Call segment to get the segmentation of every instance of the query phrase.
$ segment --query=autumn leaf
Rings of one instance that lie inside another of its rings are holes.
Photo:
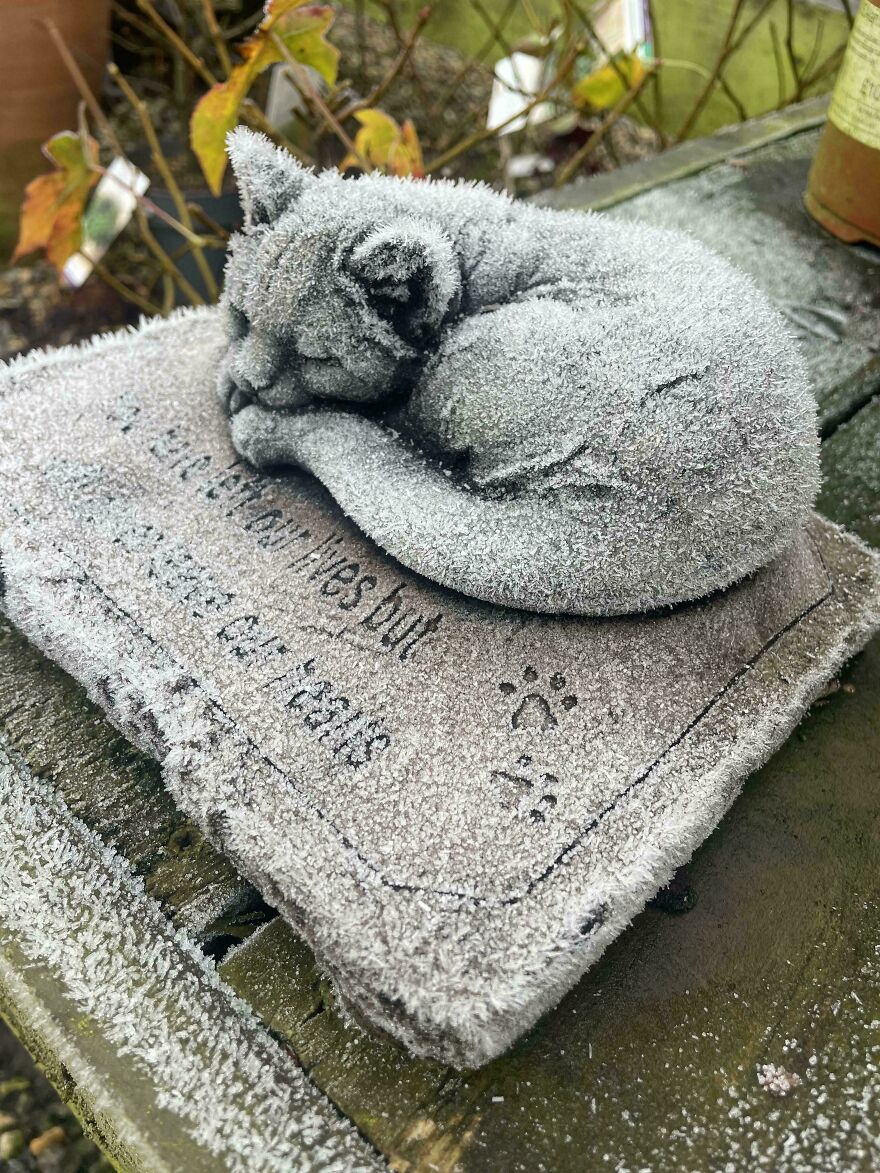
[[[362,167],[362,161],[388,174],[400,177],[409,176],[423,179],[425,172],[420,143],[414,124],[408,118],[401,127],[392,117],[377,109],[365,109],[354,115],[361,125],[354,139],[354,146],[357,153],[349,153],[339,166],[343,170],[350,167]]]
[[[98,144],[90,135],[66,131],[53,136],[43,147],[44,153],[55,166],[54,172],[36,177],[27,185],[21,209],[19,238],[11,261],[40,249],[45,250],[47,258],[59,272],[65,263],[80,247],[83,210],[90,191],[100,176],[94,168],[98,161]]]
[[[576,106],[586,110],[595,111],[608,109],[616,105],[626,93],[634,88],[641,82],[648,72],[638,52],[617,54],[614,59],[589,74],[576,83],[572,90],[572,99]]]
[[[212,192],[219,195],[227,162],[225,146],[226,134],[237,125],[240,108],[254,81],[266,68],[285,59],[272,36],[278,36],[291,56],[302,65],[313,67],[330,86],[336,82],[339,52],[323,38],[335,18],[333,9],[325,5],[304,5],[304,0],[267,0],[262,21],[252,36],[237,47],[242,61],[232,69],[227,80],[212,87],[197,103],[190,121],[190,143]]]

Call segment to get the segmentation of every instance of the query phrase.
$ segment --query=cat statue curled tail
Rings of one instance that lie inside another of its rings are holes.
[[[315,474],[357,526],[400,562],[440,584],[494,603],[546,612],[606,615],[648,610],[704,596],[746,576],[784,550],[805,521],[819,484],[816,410],[795,343],[778,315],[750,278],[688,236],[594,214],[558,212],[512,200],[480,184],[310,173],[260,135],[239,128],[228,143],[245,210],[245,227],[232,241],[224,294],[229,337],[218,386],[236,450],[259,468],[295,466]]]

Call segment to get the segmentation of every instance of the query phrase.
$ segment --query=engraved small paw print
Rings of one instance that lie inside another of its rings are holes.
[[[493,770],[493,779],[502,784],[506,795],[501,799],[504,807],[515,807],[520,813],[528,816],[533,822],[542,823],[557,804],[557,797],[554,791],[560,782],[556,775],[536,769],[530,756],[522,755],[512,770]]]
[[[510,682],[501,682],[498,687],[503,695],[515,697],[524,689],[530,690],[519,698],[517,706],[510,717],[514,729],[529,728],[541,731],[557,726],[558,719],[554,710],[558,706],[567,712],[578,704],[576,695],[566,693],[566,677],[557,671],[549,677],[543,687],[539,683],[539,674],[533,666],[524,668],[521,685]]]

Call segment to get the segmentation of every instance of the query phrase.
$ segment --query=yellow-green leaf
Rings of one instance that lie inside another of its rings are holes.
[[[237,47],[242,61],[232,69],[227,80],[214,86],[197,103],[190,121],[190,141],[211,190],[216,194],[220,192],[227,161],[225,147],[226,134],[236,126],[241,105],[257,76],[270,66],[285,59],[274,39],[279,38],[292,58],[303,65],[313,67],[330,86],[336,82],[339,51],[324,38],[334,19],[334,10],[327,5],[306,5],[304,0],[269,0],[265,7],[263,19],[253,35]]]
[[[94,168],[99,159],[97,142],[88,135],[79,135],[69,131],[57,134],[43,146],[44,152],[54,165],[55,171],[37,177],[27,185],[21,209],[19,238],[12,257],[13,261],[36,250],[43,249],[49,261],[60,271],[64,263],[80,248],[82,217],[88,195],[100,175]]]
[[[354,139],[355,153],[349,153],[339,166],[344,170],[349,167],[361,167],[365,163],[388,174],[401,177],[406,176],[421,178],[425,175],[421,146],[414,124],[408,118],[401,127],[392,117],[377,109],[364,109],[355,115],[361,126]]]
[[[575,104],[583,109],[595,111],[608,109],[616,105],[626,93],[639,84],[648,72],[637,52],[617,54],[612,62],[608,62],[583,78],[575,84],[572,90],[572,99]]]

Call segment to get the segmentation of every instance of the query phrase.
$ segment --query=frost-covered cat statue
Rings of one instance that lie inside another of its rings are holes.
[[[310,173],[259,135],[238,129],[228,143],[246,214],[245,230],[233,240],[224,292],[230,340],[218,382],[237,451],[258,467],[294,465],[318,477],[353,521],[401,563],[446,586],[490,602],[547,612],[609,614],[646,610],[706,595],[747,575],[782,551],[803,523],[818,487],[817,418],[798,353],[779,316],[747,276],[684,235],[595,215],[543,210],[471,184]]]

